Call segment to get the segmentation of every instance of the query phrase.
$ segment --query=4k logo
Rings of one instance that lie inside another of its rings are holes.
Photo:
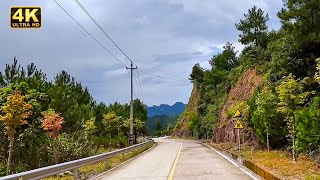
[[[40,28],[41,26],[41,8],[39,7],[29,7],[22,6],[18,7],[11,7],[11,12],[10,16],[11,22],[10,24],[12,28]]]

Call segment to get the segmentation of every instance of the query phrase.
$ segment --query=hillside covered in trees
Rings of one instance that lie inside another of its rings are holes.
[[[149,135],[154,135],[158,136],[165,135],[171,134],[170,133],[175,125],[181,113],[185,110],[186,106],[186,105],[181,102],[177,102],[171,106],[166,104],[162,104],[158,106],[155,105],[147,108],[147,115],[148,117],[146,122],[145,123],[147,131]]]
[[[15,58],[12,64],[7,64],[4,69],[0,72],[0,177],[4,175],[33,169],[85,157],[109,150],[112,148],[119,148],[127,146],[128,142],[129,123],[129,104],[114,103],[107,106],[103,103],[97,103],[92,97],[86,87],[84,87],[65,71],[62,71],[56,75],[52,81],[48,81],[45,73],[40,70],[32,63],[25,67],[20,66]],[[138,135],[146,132],[144,124],[147,118],[147,110],[141,101],[137,99],[133,101],[135,113],[135,122],[134,127]]]
[[[235,143],[237,138],[233,129],[234,121],[231,116],[238,108],[243,114],[242,122],[245,128],[241,135],[247,144],[257,147],[267,147],[267,136],[269,139],[271,148],[279,148],[291,150],[294,160],[297,154],[309,154],[319,160],[320,144],[320,23],[320,0],[286,0],[282,10],[277,14],[282,25],[279,30],[269,30],[267,26],[268,16],[263,10],[254,6],[245,13],[243,18],[234,26],[239,32],[239,42],[245,46],[241,52],[236,52],[234,47],[231,43],[227,42],[220,53],[215,54],[209,61],[212,69],[204,69],[198,63],[193,67],[190,79],[198,93],[195,95],[195,88],[190,99],[197,99],[192,101],[196,107],[192,109],[188,108],[180,117],[174,131],[175,135],[203,138],[209,137],[214,143],[226,142]]]

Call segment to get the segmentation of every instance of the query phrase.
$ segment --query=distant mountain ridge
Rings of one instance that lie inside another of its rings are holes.
[[[161,115],[174,116],[178,116],[185,110],[186,106],[187,105],[181,102],[176,102],[175,104],[171,106],[167,104],[162,104],[159,106],[153,105],[155,106],[147,107],[147,115],[148,117],[152,117],[156,115]]]

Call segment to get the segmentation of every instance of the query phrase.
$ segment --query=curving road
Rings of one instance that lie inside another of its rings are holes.
[[[174,140],[166,138],[156,138],[155,141],[157,144],[154,148],[146,152],[138,157],[115,169],[95,179],[104,180],[172,180],[170,179],[179,180],[231,180],[237,180],[260,179],[246,171],[231,160],[227,160],[215,151],[195,142],[186,140]]]

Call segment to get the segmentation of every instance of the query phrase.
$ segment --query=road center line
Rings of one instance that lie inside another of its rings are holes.
[[[175,159],[174,163],[171,169],[168,177],[167,180],[173,180],[174,175],[178,161],[182,147],[182,143],[180,143],[180,147]]]

